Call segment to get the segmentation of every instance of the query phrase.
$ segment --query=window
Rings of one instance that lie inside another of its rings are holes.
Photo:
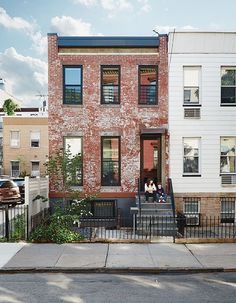
[[[158,146],[153,145],[153,168],[157,169],[158,165]]]
[[[64,66],[63,71],[63,90],[64,94],[63,101],[64,104],[73,104],[77,105],[78,104],[82,104],[82,66]]]
[[[184,105],[198,105],[199,103],[199,96],[200,76],[200,72],[201,68],[197,66],[196,67],[192,66],[193,67],[184,67],[183,72],[184,70]]]
[[[20,147],[20,132],[18,131],[11,131],[10,134],[10,145],[12,148],[16,148]]]
[[[183,139],[184,149],[183,170],[183,173],[187,175],[199,174],[200,170],[199,165],[199,152],[200,138],[185,138]]]
[[[139,66],[139,104],[149,105],[153,105],[157,104],[157,92],[158,72],[158,67],[156,66]]]
[[[200,207],[200,198],[195,198],[188,197],[190,198],[184,198],[184,213],[186,217],[186,224],[189,225],[199,225],[200,219],[199,221]]]
[[[118,66],[102,66],[101,69],[101,103],[104,104],[119,104],[120,102],[120,67]]]
[[[221,137],[221,150],[220,169],[221,173],[236,173],[236,137]]]
[[[82,186],[83,180],[82,167],[82,138],[80,137],[65,137],[64,140],[64,148],[69,154],[70,152],[70,157],[74,159],[73,163],[75,164],[72,171],[70,176],[68,176],[73,186]]]
[[[31,164],[31,176],[34,177],[40,176],[40,162],[38,161],[32,161]]]
[[[236,105],[236,67],[222,67],[221,70],[221,105]]]
[[[232,223],[236,222],[235,217],[235,204],[236,198],[222,198],[221,203],[221,223]]]
[[[120,185],[120,138],[118,137],[102,137],[102,179],[101,181],[102,185],[107,186],[116,186]]]
[[[20,173],[20,165],[19,161],[11,161],[11,177],[19,177]]]
[[[33,131],[30,133],[31,147],[37,147],[35,148],[39,147],[40,143],[39,145],[40,141],[40,132],[38,131]]]

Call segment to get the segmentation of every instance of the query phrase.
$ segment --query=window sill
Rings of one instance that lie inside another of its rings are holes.
[[[200,107],[203,105],[199,104],[183,104],[183,107]]]
[[[106,108],[107,107],[111,107],[109,106],[114,107],[118,107],[118,108],[122,105],[119,103],[101,103],[100,106]]]
[[[82,108],[83,106],[83,104],[64,104],[63,102],[62,106],[65,107],[69,107]]]
[[[222,104],[221,102],[220,106],[223,107],[235,107],[236,105],[236,103],[231,103],[233,104],[227,103],[229,104],[225,103],[227,104]]]
[[[151,108],[149,107],[153,108],[154,107],[155,108],[160,106],[157,104],[138,104],[138,107],[141,108]]]
[[[201,177],[201,174],[183,174],[182,177]]]

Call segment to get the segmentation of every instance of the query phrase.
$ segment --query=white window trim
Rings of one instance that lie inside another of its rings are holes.
[[[236,136],[232,136],[223,135],[219,137],[221,138],[220,139],[219,146],[220,146],[219,153],[219,169],[220,175],[236,175],[236,169],[234,173],[230,172],[221,172],[221,139],[224,138],[234,138],[235,140],[235,145],[236,143]]]
[[[40,130],[31,130],[30,133],[30,148],[36,149],[41,147],[40,146],[41,144],[40,145],[41,141],[40,143],[41,139],[41,134]],[[32,141],[31,134],[33,133],[37,133],[35,132],[39,133],[39,146],[37,147],[33,147],[32,145]]]
[[[202,66],[200,65],[183,65],[182,70],[182,81],[183,85],[182,94],[182,104],[187,107],[188,106],[197,106],[197,107],[202,104],[201,99],[202,101]],[[198,103],[192,102],[194,103],[185,103],[184,100],[184,94],[185,82],[184,69],[186,69],[187,68],[198,68],[199,70],[199,99]]]
[[[38,160],[32,160],[30,161],[31,163],[31,176],[35,177],[40,176],[40,161]],[[37,162],[39,165],[39,171],[38,169],[39,174],[36,176],[35,176],[32,174],[33,170],[32,171],[33,166],[32,168],[33,161],[35,164]]]
[[[10,130],[10,145],[9,143],[10,147],[11,148],[15,149],[20,148],[21,138],[20,130]],[[11,142],[12,144],[12,132],[18,132],[19,134],[19,142],[17,146],[12,146]]]
[[[201,137],[182,137],[182,172],[183,176],[201,176],[201,147],[202,149],[201,142]],[[198,163],[199,171],[196,173],[190,172],[192,173],[185,173],[184,170],[184,139],[198,139],[198,144],[199,142],[198,147],[199,152],[198,159]]]

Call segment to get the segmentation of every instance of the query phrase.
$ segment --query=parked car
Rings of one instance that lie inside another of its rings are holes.
[[[18,177],[20,178],[11,178],[11,180],[15,182],[19,188],[21,196],[22,202],[23,205],[25,202],[25,179],[23,178]]]
[[[15,182],[11,180],[7,179],[0,179],[0,204],[9,204],[13,206],[17,204],[21,204],[22,202],[22,201],[19,188]]]

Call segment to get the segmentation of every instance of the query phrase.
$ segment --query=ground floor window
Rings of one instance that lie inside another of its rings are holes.
[[[73,186],[82,186],[83,182],[83,176],[82,149],[82,137],[65,137],[64,140],[64,150],[68,152],[68,156],[72,161],[70,167],[71,165],[70,175],[68,175],[69,180],[70,179]]]
[[[11,161],[11,177],[19,177],[20,173],[20,165],[19,161]]]
[[[232,223],[236,222],[235,217],[236,217],[235,212],[235,210],[236,198],[222,198],[221,201],[221,223]]]
[[[200,204],[200,198],[190,197],[188,198],[184,198],[184,213],[186,217],[186,224],[189,225],[199,225]]]
[[[103,186],[116,186],[120,185],[120,137],[102,137],[102,163],[101,172],[102,170],[101,178],[101,182]]]
[[[32,161],[31,164],[31,175],[32,177],[36,177],[40,176],[40,162],[38,161]]]

